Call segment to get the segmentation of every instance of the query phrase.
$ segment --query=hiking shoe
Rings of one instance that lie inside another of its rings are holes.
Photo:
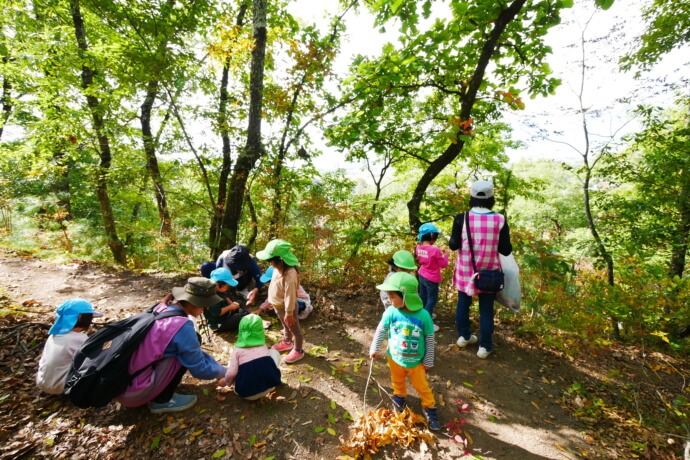
[[[440,329],[440,327],[436,324],[433,325],[434,331],[434,332],[438,332]]]
[[[483,347],[479,347],[477,354],[478,357],[482,359],[486,359],[492,352],[487,350]]]
[[[393,395],[392,399],[396,412],[402,412],[406,407],[406,398],[402,396],[394,395]]]
[[[304,356],[304,352],[297,351],[297,350],[293,348],[291,352],[284,359],[287,364],[291,364],[303,358]]]
[[[182,395],[174,393],[172,398],[167,403],[162,403],[150,402],[150,411],[155,414],[161,413],[176,412],[183,411],[192,407],[196,404],[198,398],[194,395]]]
[[[464,339],[466,338],[461,337],[457,340],[456,345],[461,348],[463,348],[471,344],[473,344],[477,342],[477,336],[473,335],[471,335],[469,339]]]
[[[429,429],[433,431],[437,431],[441,429],[441,425],[438,419],[437,412],[437,408],[424,408],[424,411]]]
[[[290,350],[293,348],[293,343],[289,341],[283,340],[282,341],[278,343],[273,345],[272,348],[273,349],[279,352],[282,352]]]

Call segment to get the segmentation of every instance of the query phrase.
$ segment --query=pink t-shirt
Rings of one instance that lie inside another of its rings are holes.
[[[424,243],[416,245],[416,254],[420,267],[417,273],[430,281],[440,283],[442,280],[441,270],[448,265],[449,258],[448,254],[444,255],[438,247]]]

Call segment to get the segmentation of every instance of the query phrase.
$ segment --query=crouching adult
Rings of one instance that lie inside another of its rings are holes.
[[[135,376],[125,393],[114,399],[126,407],[138,407],[148,403],[152,413],[176,412],[185,410],[195,405],[197,401],[196,395],[183,395],[175,392],[187,370],[196,378],[206,380],[214,380],[225,376],[226,368],[215,361],[215,359],[201,350],[201,344],[192,322],[187,315],[198,317],[207,308],[222,301],[215,291],[215,283],[203,277],[190,277],[184,287],[176,287],[155,307],[155,311],[180,310],[184,315],[158,319],[154,324],[144,340],[132,356],[129,366],[130,373],[134,373],[139,369],[145,369]]]

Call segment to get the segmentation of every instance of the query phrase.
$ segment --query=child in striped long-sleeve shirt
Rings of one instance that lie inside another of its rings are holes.
[[[371,359],[375,359],[385,337],[388,341],[387,354],[388,365],[391,371],[391,378],[393,390],[393,402],[397,410],[403,410],[406,405],[405,399],[407,394],[406,377],[422,398],[422,406],[430,429],[437,430],[441,428],[438,418],[434,396],[426,377],[426,373],[434,364],[435,345],[433,321],[428,311],[423,308],[422,300],[417,293],[418,283],[413,275],[403,272],[397,272],[376,288],[387,292],[392,303],[385,311],[375,333],[369,352]]]

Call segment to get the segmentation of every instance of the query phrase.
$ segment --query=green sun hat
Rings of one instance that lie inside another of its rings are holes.
[[[237,341],[235,343],[235,347],[242,348],[246,348],[260,346],[265,344],[265,336],[262,318],[255,314],[247,314],[240,321]]]
[[[423,308],[423,303],[417,292],[418,286],[418,282],[415,276],[405,272],[396,272],[381,284],[376,286],[378,290],[387,291],[402,292],[405,306],[411,311],[417,311]]]
[[[287,241],[280,239],[274,239],[266,245],[265,249],[256,253],[256,257],[262,260],[267,260],[276,257],[280,257],[287,266],[298,266],[299,262],[296,256],[292,252],[292,245]]]
[[[395,266],[403,269],[412,270],[416,270],[417,268],[414,257],[409,251],[405,250],[400,250],[393,254],[392,260]]]

